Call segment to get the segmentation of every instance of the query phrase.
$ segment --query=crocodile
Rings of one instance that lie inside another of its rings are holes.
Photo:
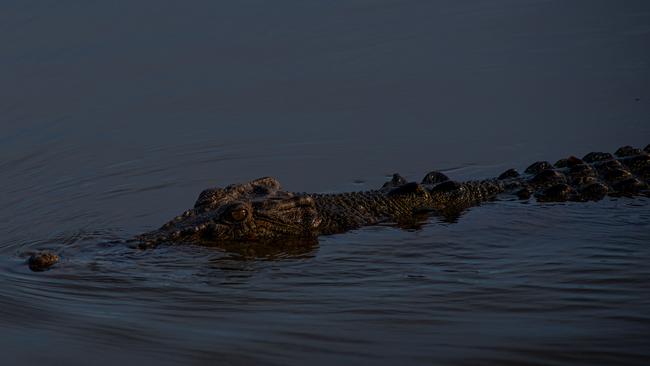
[[[192,208],[175,217],[158,229],[139,235],[128,241],[143,249],[163,243],[185,243],[232,246],[256,243],[268,245],[290,242],[312,242],[320,236],[341,233],[369,225],[392,224],[402,227],[416,227],[433,214],[451,222],[464,211],[485,201],[495,200],[499,195],[509,195],[521,200],[535,200],[539,202],[578,202],[597,201],[609,196],[619,197],[650,196],[650,144],[643,149],[626,146],[620,148],[614,153],[590,152],[581,159],[574,156],[558,160],[554,165],[547,161],[538,161],[529,166],[521,173],[511,168],[495,178],[461,182],[452,180],[440,171],[432,171],[425,175],[421,182],[409,182],[397,173],[377,190],[331,194],[289,192],[282,190],[279,181],[271,177],[260,178],[245,183],[207,189],[201,192]],[[33,270],[44,270],[59,261],[57,254],[46,251],[33,254],[27,262]]]

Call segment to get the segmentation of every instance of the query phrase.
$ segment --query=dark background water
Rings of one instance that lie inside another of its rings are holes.
[[[144,252],[108,242],[150,230],[192,205],[200,190],[272,174],[289,190],[335,192],[376,188],[395,170],[415,180],[434,168],[444,170],[455,179],[482,178],[538,160],[650,143],[650,5],[645,1],[461,1],[371,0],[333,1],[53,1],[5,0],[0,3],[0,293],[1,364],[143,364],[332,364],[585,364],[647,364],[650,354],[650,206],[647,199],[608,199],[599,203],[543,205],[501,201],[474,208],[453,225],[433,220],[418,232],[379,226],[321,239],[318,245],[252,259],[212,248],[167,246]],[[63,262],[50,272],[32,273],[24,266],[25,252],[45,248],[62,253]]]

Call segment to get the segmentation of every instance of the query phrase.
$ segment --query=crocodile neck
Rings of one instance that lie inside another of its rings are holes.
[[[504,182],[494,179],[479,181],[471,181],[460,183],[448,181],[434,186],[414,185],[410,187],[399,187],[392,190],[375,190],[335,194],[309,194],[316,204],[316,208],[322,221],[319,227],[319,234],[325,235],[343,232],[365,226],[387,223],[408,224],[414,222],[414,214],[423,213],[435,212],[443,216],[455,216],[462,211],[470,207],[492,199],[499,193],[503,192],[507,186]],[[509,186],[516,186],[519,181],[510,181]]]

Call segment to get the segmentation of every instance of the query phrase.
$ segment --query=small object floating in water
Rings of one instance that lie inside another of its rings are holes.
[[[58,255],[49,251],[41,251],[32,254],[27,261],[30,269],[33,271],[44,271],[48,269],[53,265],[59,262],[60,258]]]

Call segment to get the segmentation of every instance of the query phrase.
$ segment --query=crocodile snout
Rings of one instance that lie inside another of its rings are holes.
[[[45,271],[50,267],[58,262],[60,258],[57,254],[47,251],[40,251],[42,252],[33,253],[27,261],[30,269],[33,271]]]

